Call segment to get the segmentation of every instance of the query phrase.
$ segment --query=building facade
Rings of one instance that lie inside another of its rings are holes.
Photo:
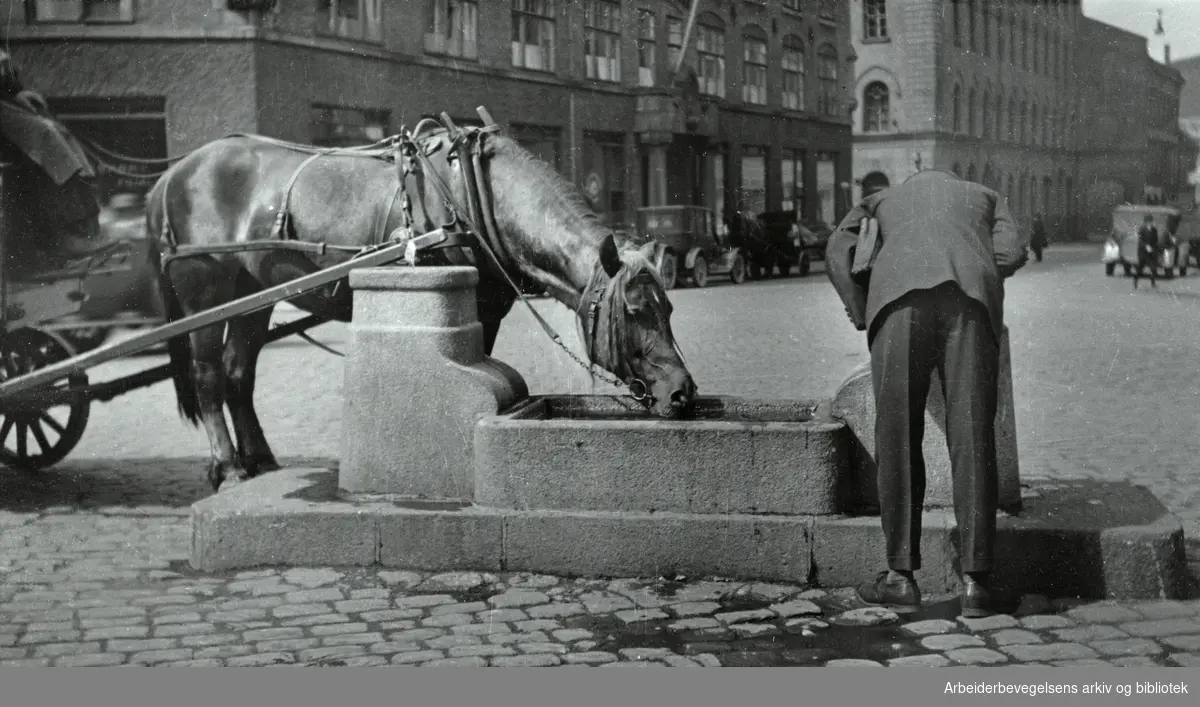
[[[661,0],[0,0],[8,25],[8,38],[27,84],[46,94],[59,117],[82,135],[120,155],[151,160],[179,154],[231,132],[250,132],[321,145],[366,144],[443,111],[462,123],[478,123],[475,106],[484,105],[512,136],[574,180],[599,214],[615,226],[629,226],[639,205],[685,203],[755,211],[795,209],[807,217],[833,222],[849,207],[852,149],[849,114],[854,73],[847,0],[702,0],[678,75],[672,71],[684,41],[690,3]],[[122,164],[110,189],[139,187],[134,176],[148,167],[136,161]]]
[[[854,115],[856,196],[865,184],[897,184],[920,169],[939,168],[990,186],[1006,196],[1019,220],[1026,226],[1041,212],[1054,239],[1081,238],[1108,220],[1113,204],[1175,194],[1182,184],[1176,164],[1183,144],[1173,112],[1182,82],[1177,72],[1150,59],[1145,38],[1084,18],[1078,0],[852,0],[851,29],[857,58]]]

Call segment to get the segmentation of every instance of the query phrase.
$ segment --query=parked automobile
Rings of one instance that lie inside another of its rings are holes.
[[[658,243],[656,261],[668,289],[672,289],[681,278],[697,287],[706,287],[711,274],[727,274],[735,285],[745,281],[747,271],[745,259],[740,248],[732,247],[727,236],[717,234],[716,223],[712,210],[705,207],[689,205],[664,206],[644,207],[637,209],[637,235],[632,239],[636,242],[652,240]]]
[[[1186,274],[1191,254],[1192,242],[1190,238],[1179,238],[1175,235],[1178,231],[1182,213],[1179,209],[1165,205],[1123,204],[1114,208],[1112,216],[1112,226],[1105,242],[1101,259],[1105,266],[1106,275],[1111,276],[1119,264],[1126,275],[1131,275],[1138,261],[1138,228],[1142,225],[1146,214],[1153,215],[1159,235],[1158,267],[1165,277],[1172,277],[1177,270],[1181,277]]]

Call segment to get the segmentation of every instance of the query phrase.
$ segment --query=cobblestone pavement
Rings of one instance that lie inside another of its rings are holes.
[[[959,620],[949,603],[903,619],[857,608],[846,589],[790,587],[711,581],[591,581],[464,572],[434,577],[407,572],[317,568],[203,576],[189,569],[189,504],[210,494],[202,478],[207,446],[203,433],[178,423],[169,383],[94,407],[88,433],[74,455],[56,468],[30,475],[0,469],[0,665],[260,664],[563,665],[806,665],[1077,664],[1200,665],[1200,602],[1078,605],[1029,597],[1018,614],[976,622]],[[1200,536],[1199,386],[1189,364],[1200,359],[1200,338],[1193,332],[1200,296],[1200,280],[1193,276],[1134,293],[1127,278],[1102,276],[1097,247],[1054,249],[1011,282],[1008,295],[1022,469],[1024,478],[1098,478],[1145,483],[1184,522],[1194,558]],[[675,291],[677,332],[704,394],[824,398],[867,354],[861,337],[849,327],[824,277]],[[342,360],[305,346],[276,345],[263,354],[257,403],[267,434],[286,464],[330,464],[340,444]],[[529,316],[517,309],[495,352],[523,372],[534,392],[588,392],[588,382],[542,336]],[[145,357],[108,364],[92,374],[98,380],[141,369],[162,359]],[[536,304],[570,340],[570,316],[555,304]],[[344,329],[330,324],[314,332],[325,343],[344,347]]]

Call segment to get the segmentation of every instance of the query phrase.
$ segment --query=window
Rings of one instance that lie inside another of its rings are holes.
[[[819,0],[818,14],[821,19],[834,21],[837,19],[838,7],[842,0]]]
[[[720,19],[711,13],[706,13],[699,21],[697,40],[698,72],[701,94],[724,98],[725,93],[724,27]]]
[[[976,169],[974,164],[969,164],[966,173],[965,177],[966,181],[972,182],[976,182]]]
[[[782,105],[785,109],[801,111],[805,109],[805,65],[804,46],[800,39],[794,36],[786,36],[783,41],[782,70],[783,83],[782,92]]]
[[[382,27],[381,10],[383,0],[318,0],[317,13],[317,33],[331,35],[343,38],[376,42],[382,42]]]
[[[50,110],[63,125],[79,138],[88,140],[112,152],[142,160],[165,160],[167,156],[166,98],[159,96],[125,97],[97,96],[48,99]],[[154,172],[160,166],[144,162],[122,161],[107,157],[104,161],[113,165],[120,173],[101,167],[97,176],[98,195],[105,204],[112,195],[119,193],[135,193],[144,196],[155,184]]]
[[[987,0],[980,0],[980,8],[982,23],[982,51],[984,55],[990,55],[992,46],[991,33],[991,14],[989,9]]]
[[[988,114],[991,112],[991,97],[989,89],[985,89],[982,95],[982,99],[980,105],[980,136],[987,138],[991,138],[991,121],[993,116]]]
[[[387,111],[349,108],[319,104],[314,104],[312,108],[312,144],[321,147],[348,147],[374,143],[384,138],[388,132],[389,115]]]
[[[961,103],[962,98],[961,93],[961,87],[956,85],[953,89],[952,98],[952,132],[957,133],[962,132],[962,126]]]
[[[1009,16],[1009,57],[1010,61],[1014,66],[1018,64],[1018,54],[1022,45],[1021,38],[1018,34],[1018,28],[1016,15],[1015,12]]]
[[[553,7],[549,0],[512,0],[512,55],[511,60],[514,67],[550,72],[554,70],[556,25],[552,14]]]
[[[33,0],[26,2],[28,21],[32,23],[129,23],[134,21],[134,14],[133,0]]]
[[[953,42],[955,46],[962,46],[961,35],[961,20],[959,6],[959,0],[948,0],[951,7],[951,18]]]
[[[1040,132],[1041,126],[1040,122],[1039,107],[1035,102],[1031,109],[1031,122],[1029,139],[1030,143],[1035,145],[1039,143],[1040,139]]]
[[[1021,37],[1021,65],[1022,69],[1028,70],[1029,66],[1030,51],[1032,44],[1030,37],[1029,27],[1026,20],[1022,20],[1020,39]]]
[[[638,61],[638,86],[651,87],[655,85],[656,49],[656,29],[655,24],[656,16],[652,10],[638,9],[638,37],[637,41]]]
[[[888,132],[890,126],[889,113],[889,92],[887,86],[881,82],[871,82],[864,91],[863,132],[868,133],[875,133]]]
[[[667,17],[667,26],[668,64],[672,71],[678,62],[682,49],[683,27],[683,22],[680,18],[674,17]]]
[[[819,103],[819,109],[825,116],[836,116],[839,112],[839,105],[837,84],[838,78],[838,61],[836,49],[829,45],[825,45],[818,52],[818,79],[820,88]]]
[[[1016,141],[1020,143],[1026,142],[1027,134],[1027,105],[1025,101],[1020,101],[1019,120],[1016,131]]]
[[[601,0],[586,0],[584,16],[584,33],[586,74],[587,78],[611,82],[621,82],[620,43],[620,7],[618,3]]]
[[[1003,116],[1005,103],[1002,94],[998,93],[996,97],[994,107],[991,111],[992,127],[990,137],[995,140],[1003,140]]]
[[[1005,43],[1005,27],[1003,11],[998,9],[996,19],[996,48],[997,58],[1002,61],[1005,59],[1006,44]]]
[[[817,153],[816,158],[816,173],[818,201],[820,210],[819,215],[820,220],[829,225],[833,226],[837,224],[836,205],[836,155],[832,153]]]
[[[741,159],[741,173],[740,210],[756,214],[766,211],[766,165],[765,150],[758,147],[745,147]]]
[[[429,27],[425,42],[425,50],[430,53],[442,54],[473,59],[478,57],[477,35],[478,29],[478,4],[476,0],[432,0],[432,9]]]
[[[748,26],[746,35],[743,39],[743,101],[749,104],[763,105],[767,104],[767,45],[765,34],[758,28],[754,26]]]
[[[1018,117],[1017,106],[1015,98],[1010,98],[1008,105],[1008,112],[1006,118],[1006,139],[1011,142],[1016,142],[1019,130],[1017,121]]]
[[[968,26],[967,49],[973,52],[977,47],[975,0],[965,0],[966,4],[967,22]]]
[[[974,87],[968,90],[968,97],[966,119],[966,133],[973,136],[977,134],[977,116],[978,114],[976,100],[976,93]]]
[[[864,37],[869,39],[874,38],[888,38],[888,32],[886,8],[886,0],[863,0],[863,19]]]
[[[597,133],[585,132],[583,138],[583,146],[582,165],[585,185],[594,175],[601,187],[600,192],[594,195],[584,192],[592,209],[601,219],[602,223],[610,227],[620,222],[625,216],[627,201],[625,188],[627,180],[623,134]]]
[[[780,172],[782,190],[781,191],[781,210],[795,212],[798,217],[802,216],[803,208],[803,171],[804,155],[803,151],[783,149],[781,153]]]

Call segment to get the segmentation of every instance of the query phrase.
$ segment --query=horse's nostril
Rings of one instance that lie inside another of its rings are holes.
[[[688,395],[682,390],[676,390],[671,394],[670,399],[672,403],[678,405],[682,405],[686,403]]]

